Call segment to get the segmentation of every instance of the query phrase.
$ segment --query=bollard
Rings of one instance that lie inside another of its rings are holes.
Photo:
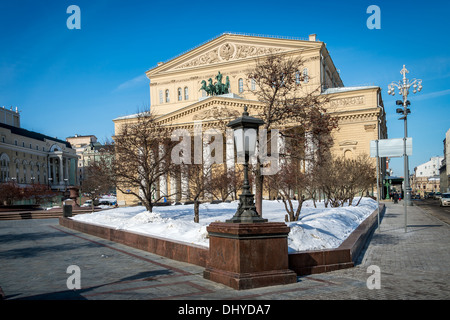
[[[72,205],[68,205],[64,204],[63,207],[63,217],[71,217],[72,215]]]

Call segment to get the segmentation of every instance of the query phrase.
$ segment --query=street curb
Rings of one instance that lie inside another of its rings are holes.
[[[152,237],[137,233],[115,229],[99,225],[74,220],[64,217],[59,217],[59,224],[64,227],[95,236],[142,250],[175,260],[185,262],[203,267],[206,267],[209,257],[209,248],[162,238],[158,237]],[[377,225],[377,220],[378,210],[375,210],[372,214],[361,223],[338,248],[321,250],[297,252],[288,254],[289,268],[299,275],[306,275],[327,272],[340,269],[353,267],[359,255],[362,251],[372,232]],[[385,205],[380,203],[380,217],[385,213]]]
[[[370,238],[372,231],[378,226],[378,208],[359,225],[339,247],[335,249],[328,249],[312,251],[304,251],[289,254],[289,268],[294,271],[299,275],[304,275],[322,273],[341,269],[354,267],[355,264],[365,245]],[[384,215],[385,209],[385,205],[380,203],[380,219]]]

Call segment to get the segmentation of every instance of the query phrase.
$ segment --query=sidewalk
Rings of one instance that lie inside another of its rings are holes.
[[[238,291],[204,279],[202,267],[175,261],[68,229],[59,225],[57,219],[0,221],[0,287],[6,300],[25,299],[44,299],[135,300],[170,299],[187,300],[206,299],[223,300],[246,299],[280,300],[303,299],[320,300],[345,299],[449,299],[450,227],[424,212],[418,207],[408,207],[408,228],[405,234],[403,204],[386,203],[386,211],[379,230],[374,231],[370,242],[361,255],[356,267],[327,273],[298,277],[298,282],[294,284]],[[80,267],[81,290],[71,290],[67,289],[67,280],[72,274],[66,271],[71,264]],[[378,266],[380,271],[380,289],[368,289],[367,280],[373,274],[367,270],[370,265]]]

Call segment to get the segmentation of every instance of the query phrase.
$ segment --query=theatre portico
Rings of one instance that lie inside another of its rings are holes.
[[[195,125],[200,123],[203,131],[218,127],[218,123],[229,122],[241,114],[246,105],[251,116],[256,116],[263,103],[257,100],[255,80],[247,78],[249,73],[259,61],[271,55],[280,55],[288,57],[301,57],[303,64],[302,70],[298,70],[299,82],[306,92],[316,91],[328,99],[326,110],[338,119],[338,128],[332,132],[333,144],[331,151],[333,155],[354,158],[364,154],[370,155],[370,141],[387,137],[386,117],[380,87],[376,86],[363,86],[345,87],[337,69],[324,42],[318,40],[314,34],[305,39],[251,35],[234,33],[225,33],[166,62],[161,62],[146,72],[149,82],[151,111],[161,125],[176,129],[186,129],[193,134]],[[181,188],[187,188],[185,181],[179,176],[162,178],[159,185],[155,187],[161,192],[175,195],[170,199],[178,202],[181,198]],[[120,134],[120,126],[137,120],[138,114],[114,118],[115,135]],[[137,203],[137,199],[128,194],[117,192],[119,206]],[[227,143],[228,139],[222,125],[224,150],[228,147],[232,149]],[[219,85],[226,85],[226,91],[215,91],[220,94],[210,94]],[[380,176],[384,174],[386,161],[381,161]]]

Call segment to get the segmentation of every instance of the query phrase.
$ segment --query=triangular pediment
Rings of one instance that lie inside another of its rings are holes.
[[[249,113],[252,114],[252,110],[256,114],[256,109],[262,104],[258,101],[254,101],[238,98],[231,98],[224,96],[213,96],[166,114],[157,117],[157,121],[161,124],[176,127],[192,127],[196,121],[199,121],[207,123],[228,122],[242,114],[245,105],[249,108]]]
[[[203,66],[221,64],[241,60],[252,59],[270,54],[286,52],[297,50],[303,50],[315,48],[321,48],[322,42],[298,40],[253,36],[247,36],[231,34],[224,34],[220,36],[167,62],[161,63],[156,67],[147,71],[147,76],[150,77],[157,74],[199,67]]]

